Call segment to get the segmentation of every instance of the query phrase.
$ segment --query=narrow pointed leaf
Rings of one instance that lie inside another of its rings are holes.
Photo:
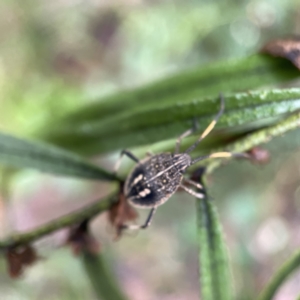
[[[216,209],[212,200],[206,198],[197,200],[198,235],[199,249],[199,262],[200,284],[201,299],[210,300],[233,300],[232,289],[232,281],[229,270],[228,256],[223,238],[222,230]]]
[[[0,164],[6,166],[21,168],[30,168],[45,172],[59,175],[84,178],[89,179],[114,180],[115,176],[108,172],[88,162],[79,156],[67,151],[51,145],[19,138],[4,133],[0,133]]]
[[[294,255],[281,266],[272,277],[270,281],[261,293],[258,299],[261,300],[269,300],[274,299],[275,294],[281,286],[296,269],[299,268],[300,264],[300,251],[298,250]]]
[[[65,148],[69,148],[81,153],[88,154],[92,154],[127,148],[139,145],[144,145],[167,139],[174,138],[191,126],[193,118],[198,119],[199,127],[202,128],[210,122],[219,110],[220,102],[219,97],[209,97],[207,98],[193,98],[189,99],[185,98],[175,103],[168,103],[162,106],[144,106],[138,110],[127,110],[121,113],[91,123],[72,126],[72,130],[68,132],[62,130],[49,132],[46,139]],[[256,122],[259,124],[264,120],[271,118],[278,117],[282,114],[292,112],[300,108],[300,89],[276,89],[267,91],[255,91],[230,95],[225,97],[225,112],[216,127],[234,127],[252,122]]]
[[[138,109],[141,105],[150,107],[164,105],[168,103],[172,103],[181,102],[185,99],[190,98],[198,99],[206,96],[229,92],[247,90],[268,85],[278,84],[299,77],[299,70],[288,61],[284,59],[271,57],[267,55],[259,54],[244,58],[215,63],[204,66],[199,66],[191,70],[183,71],[179,73],[138,88],[121,92],[104,98],[100,101],[88,106],[81,108],[66,118],[71,123],[78,124],[78,122],[89,122],[101,119],[125,110],[133,110]]]

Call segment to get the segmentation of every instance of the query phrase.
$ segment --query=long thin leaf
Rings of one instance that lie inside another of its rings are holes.
[[[299,71],[289,61],[260,54],[244,58],[202,66],[189,70],[180,73],[136,89],[121,92],[104,98],[100,101],[88,106],[81,108],[66,119],[70,122],[76,124],[83,121],[90,122],[104,118],[125,110],[133,110],[138,109],[141,105],[146,106],[158,105],[170,103],[182,102],[183,99],[192,98],[198,99],[206,96],[235,91],[240,91],[247,90],[268,85],[276,84],[299,77]]]
[[[198,242],[199,240],[199,263],[200,283],[201,299],[210,300],[233,300],[232,291],[232,282],[229,269],[228,257],[224,241],[220,222],[218,219],[217,211],[212,201],[207,198],[197,200],[198,229],[199,235]]]
[[[127,299],[121,290],[111,272],[108,268],[104,259],[102,255],[96,255],[84,252],[81,256],[82,261],[95,293],[98,297],[98,299],[109,300],[125,300]]]
[[[38,133],[38,136],[65,148],[86,154],[105,152],[134,145],[130,136],[121,139],[117,146],[112,140],[104,139],[98,140],[92,140],[99,128],[103,129],[102,122],[107,125],[114,120],[113,125],[105,129],[106,133],[117,142],[118,138],[109,132],[115,127],[126,128],[126,124],[122,123],[125,114],[130,113],[129,120],[134,121],[140,109],[150,111],[161,110],[163,117],[172,117],[172,122],[177,123],[172,126],[166,121],[163,125],[159,122],[155,124],[153,131],[145,132],[139,127],[140,132],[134,133],[140,139],[135,144],[144,143],[148,139],[152,142],[167,138],[167,135],[187,126],[181,122],[187,118],[175,119],[167,108],[172,107],[180,111],[185,103],[194,103],[189,113],[195,116],[193,110],[197,108],[197,117],[207,117],[216,111],[215,101],[203,101],[209,96],[229,92],[247,90],[280,83],[300,77],[300,72],[287,60],[260,54],[237,60],[222,62],[196,68],[192,70],[184,71],[176,75],[158,81],[136,89],[121,92],[104,98],[99,101],[82,108],[60,121],[55,122],[55,126],[48,127]],[[154,116],[153,121],[157,122],[158,117]],[[151,120],[151,116],[146,116],[146,120]],[[153,132],[159,133],[155,139]],[[200,106],[203,113],[198,113]],[[123,147],[118,146],[126,141]],[[160,124],[160,128],[155,127]]]
[[[300,265],[300,251],[298,250],[291,258],[282,265],[272,277],[270,281],[261,293],[258,299],[261,300],[269,300],[274,299],[274,296],[280,287],[284,282]]]
[[[108,180],[112,180],[116,179],[115,176],[103,169],[91,164],[79,156],[67,151],[54,146],[34,141],[30,141],[12,136],[7,134],[0,133],[0,164],[2,165],[19,168],[30,168],[45,172],[59,175],[84,178],[89,179]]]
[[[87,124],[77,126],[72,126],[72,131],[55,131],[48,133],[48,140],[65,148],[70,148],[85,154],[92,154],[111,151],[122,148],[144,145],[167,139],[173,138],[190,127],[195,117],[199,122],[199,127],[204,127],[216,114],[219,108],[220,102],[219,97],[211,97],[207,98],[194,98],[190,99],[184,98],[174,103],[169,103],[158,107],[154,105],[137,110],[127,110],[123,112],[104,119]],[[273,117],[277,117],[284,113],[291,112],[300,108],[300,89],[288,89],[278,90],[258,91],[234,94],[230,96],[226,96],[225,101],[226,108],[225,113],[218,124],[220,126],[232,127],[249,123],[250,122],[260,122],[265,119]]]

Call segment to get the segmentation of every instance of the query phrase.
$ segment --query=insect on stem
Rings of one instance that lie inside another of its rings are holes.
[[[124,185],[124,195],[129,204],[136,207],[150,209],[148,216],[143,225],[123,225],[122,229],[145,229],[150,225],[157,207],[164,203],[176,192],[179,187],[197,198],[201,199],[205,197],[205,191],[199,183],[184,179],[184,174],[189,166],[207,158],[250,157],[246,154],[242,153],[218,152],[208,155],[199,157],[193,160],[189,153],[194,150],[197,146],[213,129],[224,111],[224,98],[220,94],[221,102],[221,106],[219,111],[215,118],[210,123],[195,143],[184,152],[180,153],[180,147],[182,139],[193,133],[195,129],[195,126],[181,134],[176,141],[174,153],[162,153],[153,155],[149,155],[144,159],[140,161],[129,151],[123,149],[121,157],[125,155],[137,163],[127,178]],[[120,159],[116,165],[115,171],[120,164]],[[197,189],[195,192],[195,186]]]

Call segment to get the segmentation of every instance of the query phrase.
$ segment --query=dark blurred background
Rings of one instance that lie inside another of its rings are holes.
[[[103,96],[123,88],[133,87],[196,65],[246,56],[255,53],[267,41],[275,37],[300,34],[300,3],[296,0],[209,1],[181,0],[57,0],[53,1],[31,0],[2,0],[0,6],[0,130],[23,136],[31,137],[46,124],[87,103],[97,101]],[[218,170],[210,179],[209,194],[215,199],[223,225],[230,255],[235,283],[236,299],[253,299],[273,272],[300,244],[300,133],[295,131],[273,141],[266,146],[271,156],[270,163],[264,166],[251,165],[247,162],[232,162]],[[114,243],[105,214],[93,222],[93,231],[101,243],[102,252],[129,298],[133,300],[198,300],[197,242],[194,198],[178,192],[172,199],[159,209],[152,226],[148,230],[137,235],[127,234],[119,241]],[[8,186],[2,171],[0,203],[0,238],[6,237],[11,232],[28,230],[100,198],[114,188],[107,184],[55,177],[31,171],[18,172]],[[38,242],[38,248],[44,259],[26,271],[22,278],[14,281],[8,278],[4,261],[0,259],[0,300],[33,300],[96,299],[79,260],[71,254],[71,249],[60,247],[67,234],[63,231]],[[293,300],[300,292],[300,273],[296,273],[278,293],[276,300]],[[113,158],[103,162],[108,169],[113,166]],[[146,212],[141,212],[142,221]]]

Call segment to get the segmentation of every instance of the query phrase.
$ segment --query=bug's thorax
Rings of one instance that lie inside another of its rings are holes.
[[[174,168],[175,168],[182,173],[184,173],[189,166],[191,165],[191,160],[192,162],[190,155],[185,153],[181,153],[179,154],[175,154],[172,159]]]

